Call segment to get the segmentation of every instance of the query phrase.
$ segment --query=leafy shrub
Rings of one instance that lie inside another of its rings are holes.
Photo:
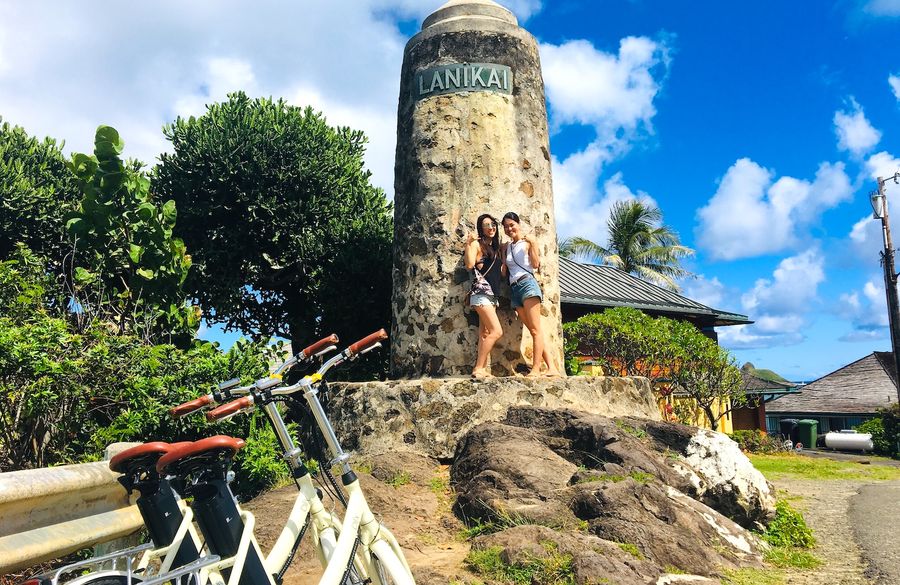
[[[777,450],[775,441],[766,433],[760,430],[736,430],[729,437],[738,444],[742,451],[753,453],[769,453]]]
[[[601,364],[605,371],[619,375],[647,377],[660,393],[663,385],[666,394],[674,392],[677,397],[689,398],[690,408],[675,408],[673,413],[685,424],[695,424],[698,414],[702,414],[711,428],[716,429],[718,420],[733,409],[747,403],[742,377],[733,357],[690,323],[661,317],[655,318],[633,308],[618,307],[606,310],[602,313],[585,315],[577,320],[564,325],[568,356],[588,356]]]
[[[887,439],[885,431],[882,417],[877,417],[866,421],[854,428],[859,432],[871,434],[875,453],[889,456],[893,454],[894,448]]]
[[[67,167],[61,148],[54,139],[39,140],[30,136],[20,127],[4,122],[0,124],[0,221],[0,260],[7,259],[13,254],[17,243],[23,243],[31,249],[48,256],[54,263],[51,269],[55,274],[60,271],[63,256],[70,248],[65,232],[65,216],[74,209],[80,196],[75,177]]]
[[[264,345],[241,342],[224,354],[214,344],[197,342],[185,350],[171,345],[149,345],[132,335],[118,335],[106,323],[96,322],[82,332],[75,328],[65,309],[50,302],[54,295],[54,281],[45,274],[41,260],[20,246],[16,258],[0,263],[0,470],[5,471],[100,459],[106,446],[111,442],[160,440],[169,441],[193,440],[218,433],[250,438],[250,444],[236,459],[239,475],[245,466],[250,472],[239,488],[246,495],[268,486],[274,480],[271,471],[284,466],[275,455],[275,437],[262,431],[263,421],[240,416],[210,429],[202,415],[173,420],[166,411],[172,406],[208,392],[214,382],[235,377],[251,380],[266,373],[269,355]]]
[[[884,429],[884,439],[888,445],[888,453],[895,458],[900,457],[900,404],[895,403],[888,407],[878,411],[881,418]]]
[[[776,514],[763,536],[768,543],[774,546],[805,548],[812,548],[815,544],[815,539],[811,531],[806,524],[802,514],[794,509],[785,500],[778,500],[776,504]]]

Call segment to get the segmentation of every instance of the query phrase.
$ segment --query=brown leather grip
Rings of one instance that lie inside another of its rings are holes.
[[[253,399],[249,396],[245,396],[229,402],[206,413],[206,417],[208,421],[213,422],[234,414],[253,405]]]
[[[175,418],[181,417],[200,409],[213,403],[213,399],[211,395],[205,395],[195,399],[184,403],[170,409],[169,414]]]
[[[302,358],[309,358],[327,347],[338,343],[339,339],[337,335],[333,334],[318,341],[307,347],[300,352]]]
[[[384,329],[380,329],[380,330],[350,345],[347,351],[352,355],[358,354],[376,343],[387,339],[388,335]]]

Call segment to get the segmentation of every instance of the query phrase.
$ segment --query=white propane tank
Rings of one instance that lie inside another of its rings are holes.
[[[839,450],[865,451],[872,451],[874,447],[871,434],[867,433],[860,433],[853,431],[842,431],[840,432],[828,432],[825,436],[825,443],[826,447]]]

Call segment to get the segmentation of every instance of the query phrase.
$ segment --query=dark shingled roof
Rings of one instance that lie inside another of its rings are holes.
[[[897,401],[897,390],[893,380],[896,375],[891,352],[874,352],[800,388],[800,393],[783,396],[767,404],[767,414],[874,414],[879,409]]]
[[[716,310],[678,294],[642,280],[611,266],[578,263],[566,258],[560,257],[560,278],[561,302],[585,306],[610,307],[630,307],[653,313],[680,318],[689,317],[702,322],[707,326],[721,326],[753,323],[744,315]]]

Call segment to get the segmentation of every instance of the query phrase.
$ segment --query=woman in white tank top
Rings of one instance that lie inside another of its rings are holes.
[[[504,231],[511,241],[503,245],[504,271],[508,277],[512,294],[511,305],[516,311],[519,318],[532,335],[533,341],[533,362],[529,376],[540,376],[543,363],[547,365],[546,375],[557,376],[561,375],[546,348],[542,327],[540,307],[542,296],[541,289],[534,276],[534,271],[540,268],[540,256],[536,242],[522,232],[518,215],[512,211],[503,216],[502,223]]]

